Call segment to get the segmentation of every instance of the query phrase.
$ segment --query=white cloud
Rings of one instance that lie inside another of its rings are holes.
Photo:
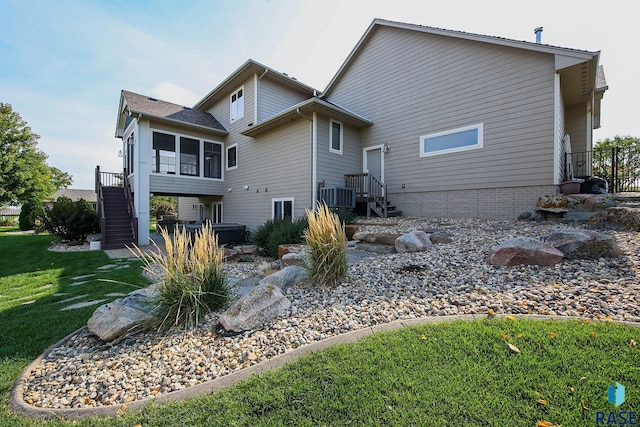
[[[151,89],[150,94],[159,99],[185,106],[190,106],[195,104],[203,96],[194,93],[190,90],[173,83],[167,82],[161,82]]]

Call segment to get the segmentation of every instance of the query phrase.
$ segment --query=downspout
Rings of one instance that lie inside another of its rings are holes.
[[[299,107],[295,111],[302,117],[311,122],[312,126],[311,133],[311,140],[312,144],[311,149],[311,161],[312,165],[311,178],[311,190],[312,192],[311,197],[311,207],[315,209],[317,202],[316,186],[317,178],[317,114],[318,113],[314,112],[311,119],[301,112]]]

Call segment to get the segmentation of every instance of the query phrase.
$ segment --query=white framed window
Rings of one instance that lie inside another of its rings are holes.
[[[294,198],[272,198],[272,219],[293,219],[294,207]]]
[[[420,157],[425,157],[458,152],[482,148],[483,146],[483,123],[472,125],[436,133],[425,135],[420,137]]]
[[[343,124],[340,122],[334,120],[330,120],[329,125],[329,151],[332,153],[343,154]]]
[[[243,117],[244,115],[244,86],[238,89],[231,95],[230,100],[230,121],[232,122]]]
[[[226,169],[229,170],[237,169],[238,163],[238,153],[237,144],[234,144],[226,148]]]

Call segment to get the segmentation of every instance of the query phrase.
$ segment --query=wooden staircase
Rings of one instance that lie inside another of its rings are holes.
[[[382,218],[394,217],[401,216],[402,212],[396,209],[396,206],[391,204],[387,197],[386,185],[376,177],[368,173],[361,173],[359,174],[351,174],[345,175],[345,183],[346,187],[355,190],[356,202],[366,203],[367,211],[367,217],[371,217],[371,212]]]
[[[123,248],[127,245],[131,246],[135,241],[133,229],[128,207],[128,202],[125,193],[124,187],[103,187],[105,227],[104,234],[105,238],[102,249],[112,249]]]

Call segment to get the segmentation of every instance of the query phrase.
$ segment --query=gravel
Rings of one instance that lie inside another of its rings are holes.
[[[483,261],[491,247],[516,236],[539,237],[560,226],[556,224],[459,219],[390,219],[374,221],[360,227],[360,231],[388,233],[407,232],[418,229],[440,230],[452,236],[453,243],[434,245],[428,252],[382,255],[349,265],[347,280],[335,288],[293,287],[286,293],[292,304],[288,314],[259,329],[238,334],[227,333],[218,326],[216,314],[209,316],[199,328],[190,331],[176,330],[162,337],[150,332],[136,334],[114,345],[105,344],[85,331],[80,331],[65,343],[53,349],[25,381],[24,399],[27,403],[44,408],[83,408],[126,403],[167,393],[217,378],[258,363],[306,344],[349,331],[401,319],[462,314],[484,314],[490,308],[497,313],[573,316],[620,321],[640,321],[639,285],[637,275],[640,269],[639,242],[636,232],[608,231],[617,240],[625,255],[614,259],[564,261],[552,267],[527,266],[495,267]],[[258,276],[261,266],[257,263],[230,263],[225,266],[229,276],[241,279]]]

